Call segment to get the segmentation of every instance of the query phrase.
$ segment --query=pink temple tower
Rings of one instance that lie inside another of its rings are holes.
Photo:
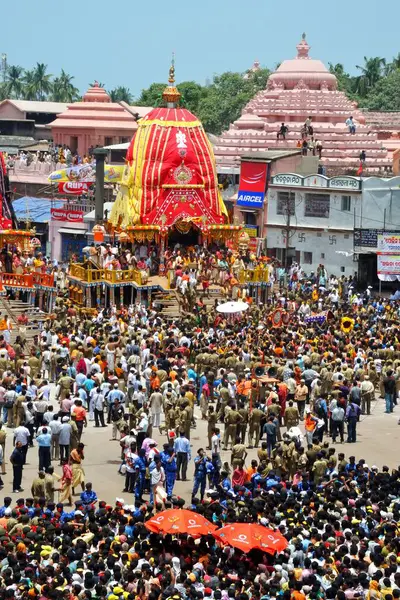
[[[240,155],[268,150],[296,148],[301,136],[301,129],[306,119],[311,116],[314,135],[314,140],[321,140],[323,148],[321,162],[326,168],[328,176],[358,169],[360,152],[365,150],[367,158],[367,171],[372,174],[392,167],[392,156],[383,145],[375,131],[365,124],[365,116],[357,107],[356,103],[347,98],[344,92],[338,91],[337,79],[320,60],[309,57],[310,48],[304,33],[297,47],[297,57],[283,61],[277,70],[270,75],[266,89],[258,93],[243,109],[241,117],[231,125],[219,138],[214,148],[217,164],[223,166],[240,166]],[[288,126],[289,130],[285,140],[276,138],[282,121]],[[352,115],[356,126],[356,133],[351,135],[345,121]]]

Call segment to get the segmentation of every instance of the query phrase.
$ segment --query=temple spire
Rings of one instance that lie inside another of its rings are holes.
[[[306,40],[306,33],[302,33],[302,38],[298,45],[296,46],[297,50],[297,58],[300,59],[308,59],[309,57],[309,53],[310,47]]]
[[[168,81],[169,85],[164,89],[163,94],[163,98],[166,103],[168,108],[175,108],[178,106],[181,95],[177,88],[174,84],[175,84],[175,55],[173,52],[172,56],[171,65],[169,71],[169,76]]]

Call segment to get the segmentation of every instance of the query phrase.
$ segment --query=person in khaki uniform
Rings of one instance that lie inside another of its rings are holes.
[[[20,394],[16,398],[13,407],[13,416],[14,422],[16,427],[19,427],[24,420],[24,416],[25,418],[23,403],[27,401],[26,394],[26,389],[23,389]]]
[[[232,448],[231,460],[231,464],[234,469],[242,464],[244,464],[244,462],[247,456],[246,448],[244,444],[238,443],[239,444],[235,444]]]
[[[260,426],[261,420],[264,414],[259,408],[257,404],[250,414],[249,419],[248,444],[248,448],[253,448],[253,438],[255,435],[255,443],[254,447],[258,447],[260,436]]]
[[[247,407],[246,409],[244,403],[241,403],[238,410],[239,413],[242,418],[242,422],[238,424],[237,432],[237,436],[242,444],[245,444],[246,437],[246,433],[249,417],[249,411]]]
[[[224,446],[223,450],[227,450],[227,447],[230,439],[231,442],[231,447],[233,447],[236,441],[237,425],[242,422],[242,418],[236,410],[232,409],[228,411],[228,412],[225,418]]]
[[[70,392],[72,388],[73,380],[71,377],[66,374],[66,370],[67,368],[65,365],[63,368],[63,373],[59,379],[58,382],[59,390],[59,394],[58,398],[60,402],[65,399],[67,392]]]
[[[320,453],[318,453],[317,458],[314,463],[312,469],[312,470],[314,477],[314,482],[315,484],[319,484],[322,480],[326,472],[328,462],[322,457],[324,456]]]
[[[298,426],[300,421],[300,417],[299,412],[297,406],[296,407],[291,399],[288,406],[285,410],[284,416],[284,420],[285,426],[289,429],[292,427]]]
[[[37,502],[39,498],[44,498],[45,496],[45,472],[43,471],[39,471],[38,476],[33,481],[31,487],[31,492],[33,499],[34,497],[35,502]]]
[[[28,365],[30,368],[30,375],[32,379],[36,379],[40,373],[41,371],[41,359],[35,356],[35,352],[36,351],[32,350],[32,354],[28,360]]]

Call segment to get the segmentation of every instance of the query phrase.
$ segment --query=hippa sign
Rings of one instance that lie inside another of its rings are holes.
[[[267,170],[268,166],[266,163],[252,162],[248,162],[242,161],[241,166],[240,181],[238,194],[237,205],[245,207],[262,208],[264,199],[267,175]]]

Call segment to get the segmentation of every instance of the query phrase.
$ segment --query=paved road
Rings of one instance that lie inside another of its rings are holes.
[[[358,439],[356,444],[336,444],[337,452],[344,452],[346,456],[355,455],[357,459],[364,457],[370,467],[374,464],[380,467],[385,464],[391,467],[397,467],[400,463],[399,457],[400,443],[400,426],[398,422],[400,415],[400,405],[391,416],[384,413],[384,402],[381,398],[373,404],[372,415],[367,417],[363,417],[358,427]],[[128,503],[133,503],[133,498],[122,492],[124,485],[124,479],[118,472],[120,451],[118,442],[110,441],[112,427],[95,429],[90,422],[84,433],[83,440],[86,445],[84,466],[86,474],[86,481],[91,481],[98,497],[109,502],[114,502],[116,497],[122,497]],[[22,486],[26,492],[18,496],[30,497],[31,482],[37,473],[38,457],[37,446],[28,451],[28,463],[24,469]],[[197,418],[197,428],[192,430],[192,455],[196,454],[197,448],[207,446],[207,423]],[[6,448],[7,473],[3,478],[5,485],[2,491],[4,496],[9,495],[13,498],[12,489],[12,468],[8,461],[12,448],[12,429],[8,429]],[[187,482],[177,482],[173,492],[189,501],[192,487],[192,479]],[[155,431],[154,436],[161,448],[166,439]],[[252,458],[256,458],[256,450],[249,450],[247,465]],[[230,460],[230,452],[222,452],[222,460]],[[192,478],[193,470],[193,461],[189,464],[188,477]],[[61,473],[61,468],[53,462],[56,472]],[[200,416],[196,411],[196,417]]]

